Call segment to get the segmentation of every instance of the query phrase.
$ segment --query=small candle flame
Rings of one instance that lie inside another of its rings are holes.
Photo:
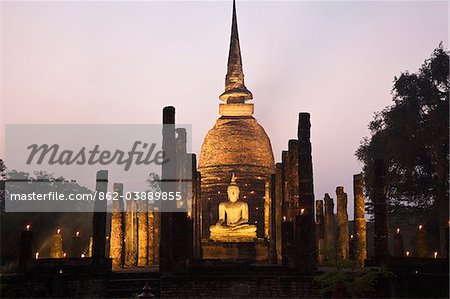
[[[300,211],[300,214],[303,215],[304,215],[305,210],[303,207]]]
[[[81,254],[81,258],[84,258],[86,256],[84,252]]]
[[[66,257],[66,253],[63,253],[63,257],[65,258]]]
[[[109,236],[106,236],[106,240],[109,240]]]
[[[397,228],[396,233],[399,234],[400,232],[400,228]]]
[[[79,237],[80,236],[80,232],[78,230],[76,233],[76,237]]]
[[[192,217],[192,212],[188,211],[190,212],[187,212],[187,217],[190,218]]]
[[[60,234],[61,230],[62,229],[57,229],[56,233],[59,234]]]
[[[30,231],[31,227],[31,225],[29,224],[27,225],[26,226],[26,231]]]
[[[286,220],[286,216],[283,216],[283,220],[285,223]]]
[[[353,233],[352,235],[351,233],[350,238],[353,239],[354,237]]]
[[[62,268],[61,270],[60,268],[59,273],[62,274],[63,272]]]
[[[434,252],[433,255],[434,258],[437,258],[438,256],[438,252]]]
[[[35,255],[35,259],[38,259],[39,257],[39,252],[36,252]]]
[[[418,228],[420,230],[422,230],[423,226],[424,225],[419,225]]]
[[[408,251],[406,251],[406,256],[409,256],[410,254],[410,252]]]

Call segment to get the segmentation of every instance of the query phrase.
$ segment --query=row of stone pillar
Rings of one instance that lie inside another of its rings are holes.
[[[182,202],[170,201],[165,202],[164,213],[154,212],[149,212],[150,208],[143,203],[136,204],[133,200],[127,202],[127,213],[120,213],[121,208],[118,202],[114,209],[112,220],[111,255],[113,262],[113,270],[121,267],[146,266],[157,264],[162,272],[183,270],[191,258],[201,256],[201,215],[200,205],[196,203],[200,196],[200,175],[196,170],[196,155],[186,153],[186,130],[175,128],[175,107],[164,107],[163,112],[163,142],[162,146],[167,162],[162,165],[161,192],[180,192],[185,197]],[[124,187],[120,184],[115,184],[116,192],[122,193]],[[192,169],[192,187],[186,181]]]
[[[354,233],[350,239],[347,208],[348,199],[343,187],[339,185],[336,189],[337,207],[337,216],[334,215],[334,202],[327,192],[323,200],[316,200],[316,221],[318,262],[322,263],[327,260],[349,260],[351,251],[353,258],[357,261],[360,266],[364,266],[364,261],[367,257],[366,242],[366,224],[364,216],[365,210],[363,180],[362,175],[358,174],[353,176],[354,196],[354,220],[355,218]]]
[[[164,107],[163,112],[163,142],[162,147],[165,154],[165,159],[170,162],[162,165],[161,186],[161,192],[181,192],[187,199],[180,202],[165,202],[165,209],[163,213],[149,211],[148,207],[143,204],[136,205],[133,200],[127,202],[127,213],[121,213],[120,202],[116,204],[112,218],[111,256],[114,270],[121,267],[144,266],[159,264],[160,272],[176,271],[183,270],[192,257],[201,257],[201,207],[198,203],[200,196],[200,173],[196,171],[196,155],[186,153],[186,130],[175,128],[175,107]],[[123,193],[123,186],[115,183],[116,192]],[[191,187],[186,181],[192,169]]]
[[[124,209],[124,203],[120,200],[113,202],[113,209],[111,221],[110,256],[112,260],[112,266],[113,270],[118,270],[122,268],[139,267],[145,267],[157,264],[159,259],[159,227],[160,213],[153,211],[146,201],[136,201],[132,199],[126,201],[126,209]],[[119,198],[123,198],[123,184],[119,183],[113,184],[113,191],[117,193]]]
[[[273,199],[271,212],[272,218],[271,261],[280,264],[292,266],[304,271],[309,271],[314,269],[316,265],[316,248],[315,237],[316,229],[314,221],[314,205],[313,172],[310,135],[310,113],[299,113],[298,140],[289,140],[288,151],[282,151],[282,162],[276,164],[276,173],[272,177],[272,190],[271,195]]]
[[[363,177],[360,173],[353,176],[354,206],[354,231],[349,240],[349,233],[347,209],[347,196],[342,186],[336,187],[337,207],[337,213],[336,218],[333,212],[334,208],[334,203],[329,194],[325,194],[324,201],[318,200],[316,203],[316,222],[317,236],[318,258],[319,262],[323,262],[328,259],[332,259],[345,260],[351,258],[355,259],[361,267],[364,265],[364,261],[367,257],[366,232],[364,193],[364,186]],[[375,160],[373,165],[374,177],[374,186],[371,195],[374,206],[374,262],[380,264],[387,263],[390,256],[389,247],[388,219],[386,189],[386,166],[384,160]],[[438,252],[434,252],[431,256],[427,249],[426,232],[423,225],[418,225],[416,233],[416,247],[415,256],[420,257],[438,257]],[[400,228],[397,228],[394,237],[394,256],[410,256],[410,252],[405,251],[403,243],[403,235]]]
[[[180,206],[179,203],[174,203],[172,210],[177,212],[167,212],[161,213],[160,230],[160,240],[159,249],[160,255],[159,268],[161,272],[170,272],[183,271],[192,258],[201,256],[201,205],[199,204],[200,198],[200,174],[196,169],[196,159],[195,155],[186,152],[186,131],[182,129],[175,129],[175,107],[168,106],[163,108],[163,149],[166,157],[170,162],[162,165],[162,178],[163,186],[162,190],[167,192],[180,191],[183,196],[187,197],[183,203],[187,206]],[[187,175],[190,171],[192,175]]]

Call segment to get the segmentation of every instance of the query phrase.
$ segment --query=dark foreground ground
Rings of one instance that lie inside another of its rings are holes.
[[[313,279],[318,273],[305,274],[288,267],[280,266],[210,261],[206,260],[195,262],[185,272],[160,275],[158,267],[133,269],[116,272],[110,272],[107,268],[91,267],[89,258],[85,258],[80,264],[79,259],[43,260],[29,266],[28,274],[1,275],[1,298],[134,298],[140,293],[147,282],[154,297],[211,297],[296,298],[317,298],[334,296],[332,294],[322,295],[321,288]],[[393,274],[392,278],[378,283],[372,297],[387,298],[449,298],[448,259],[429,259],[397,258],[391,260],[390,270]],[[328,270],[319,269],[319,272]]]

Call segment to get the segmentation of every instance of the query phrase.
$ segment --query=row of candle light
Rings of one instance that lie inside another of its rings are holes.
[[[31,224],[27,224],[25,227],[26,232],[27,231],[31,231]],[[75,232],[75,238],[80,238],[80,232],[79,231]],[[56,235],[60,235],[61,234],[61,230],[59,227],[56,231]],[[40,254],[41,253],[37,252],[35,254],[35,259],[39,259]],[[86,257],[86,253],[84,252],[79,256],[82,258]],[[64,251],[63,256],[64,259],[67,255]],[[107,239],[109,238],[108,236]]]
[[[423,227],[424,228],[422,224],[419,224],[417,228],[418,228],[418,232],[423,233],[424,233]],[[438,253],[439,252],[435,251],[432,256],[434,257],[432,258],[438,258]],[[396,234],[399,235],[400,235],[401,231],[400,228],[397,228],[396,230]],[[405,254],[408,258],[410,256],[410,252],[408,251],[406,251]]]
[[[421,224],[419,225],[418,226],[418,231],[424,232],[423,231],[423,225]],[[433,253],[433,258],[438,258],[438,252],[436,251],[434,252]],[[300,214],[303,215],[304,215],[305,210],[303,207],[300,211]],[[410,256],[410,252],[408,251],[406,251],[405,254],[408,258]],[[285,216],[283,216],[283,222],[285,222],[287,221],[287,217]],[[396,231],[397,234],[400,234],[400,228],[397,228]],[[354,239],[354,235],[352,233],[350,236],[350,239]]]
[[[26,227],[26,231],[30,231],[31,229],[31,225],[27,223]],[[423,225],[421,224],[419,225],[418,226],[418,231],[422,231],[423,229]],[[303,208],[301,209],[300,210],[300,214],[304,216],[305,209]],[[438,257],[438,252],[436,251],[434,252],[433,253],[433,257],[436,258]],[[62,230],[58,228],[56,231],[56,234],[60,235],[61,231]],[[75,234],[76,237],[80,237],[80,233],[78,230]],[[35,257],[37,260],[39,257],[39,252],[36,252]],[[406,251],[405,253],[407,257],[410,256],[410,252]],[[283,216],[283,222],[286,222],[287,219],[286,216]],[[397,234],[400,234],[400,228],[397,228],[396,231]],[[192,213],[188,211],[188,217],[192,217]],[[87,254],[83,253],[82,252],[81,256],[83,259],[86,255]],[[350,236],[351,240],[352,238],[353,240],[354,236],[352,233]],[[63,253],[63,257],[66,257],[66,253]],[[108,240],[109,238],[107,235],[106,239]],[[256,220],[255,223],[257,223]]]
[[[35,259],[39,259],[39,257],[40,253],[38,252],[36,252],[35,255]],[[86,257],[85,253],[82,253],[80,257],[82,258]],[[66,255],[68,254],[64,253],[63,254],[63,258],[66,258]]]

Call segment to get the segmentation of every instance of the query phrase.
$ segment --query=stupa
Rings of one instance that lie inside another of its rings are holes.
[[[270,140],[263,128],[253,116],[254,110],[254,103],[247,103],[253,99],[253,95],[245,86],[238,32],[235,0],[233,2],[232,23],[230,45],[225,86],[225,91],[218,97],[224,102],[219,105],[219,117],[214,126],[206,135],[200,153],[198,169],[201,175],[202,233],[202,239],[210,239],[210,226],[216,224],[219,219],[219,204],[227,201],[227,189],[233,173],[240,190],[239,200],[248,204],[248,223],[257,227],[257,237],[260,241],[269,239],[270,229],[270,176],[275,172],[274,159]]]

